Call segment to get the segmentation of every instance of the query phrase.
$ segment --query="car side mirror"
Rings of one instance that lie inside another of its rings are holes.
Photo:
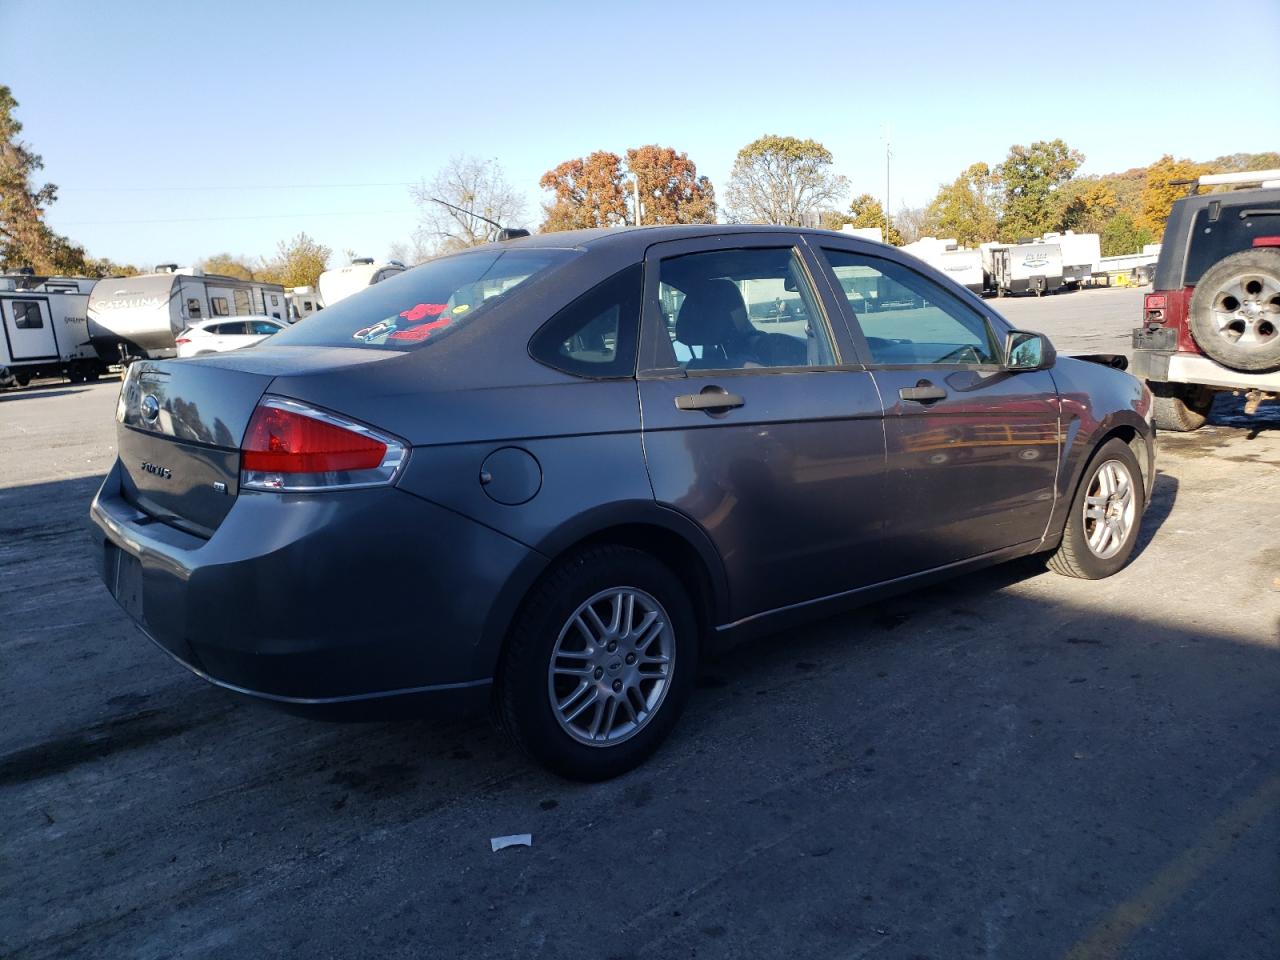
[[[1056,352],[1048,338],[1041,334],[1024,331],[1011,331],[1006,335],[1004,365],[1007,370],[1015,372],[1042,370],[1052,367],[1056,359]]]

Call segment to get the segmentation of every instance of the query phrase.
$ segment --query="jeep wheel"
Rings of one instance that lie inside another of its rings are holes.
[[[1280,368],[1280,250],[1250,249],[1224,258],[1204,273],[1197,284],[1190,303],[1189,316],[1192,335],[1206,355],[1227,367],[1245,372],[1266,372]]]
[[[1153,395],[1153,406],[1154,422],[1158,429],[1173,432],[1192,432],[1204,425],[1213,402],[1214,392],[1201,386],[1174,383],[1148,382],[1148,386]]]

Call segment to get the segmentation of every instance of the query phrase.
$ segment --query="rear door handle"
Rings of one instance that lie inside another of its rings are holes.
[[[902,400],[923,403],[928,403],[947,398],[947,394],[945,390],[926,380],[920,380],[915,387],[904,387],[899,390],[899,395]]]
[[[729,393],[718,387],[706,387],[702,392],[695,394],[680,395],[675,397],[675,404],[678,409],[683,410],[715,412],[744,406],[744,398],[739,395]]]

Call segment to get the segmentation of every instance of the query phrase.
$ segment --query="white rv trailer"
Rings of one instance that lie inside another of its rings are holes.
[[[4,328],[0,342],[0,386],[25,386],[36,376],[65,376],[74,383],[97,379],[106,368],[90,344],[87,321],[87,302],[95,280],[86,278],[46,277],[24,273],[0,275],[0,327]]]
[[[1063,233],[1051,232],[1045,234],[1042,239],[1046,243],[1057,244],[1061,250],[1063,269],[1063,279],[1066,284],[1088,282],[1098,270],[1101,259],[1100,235],[1092,233],[1079,234],[1069,230]]]
[[[984,288],[984,273],[982,251],[960,247],[954,238],[923,237],[911,244],[904,245],[901,249],[915,256],[973,292],[980,294]]]
[[[998,296],[1014,293],[1032,292],[1038,296],[1047,293],[1054,293],[1063,286],[1062,249],[1055,243],[1034,242],[991,247],[992,281]]]
[[[407,269],[401,261],[393,260],[376,262],[373,258],[354,258],[349,266],[323,271],[318,280],[318,287],[322,306],[330,306],[370,286]]]
[[[289,323],[295,323],[312,315],[323,308],[323,304],[315,287],[307,285],[290,288],[286,293],[286,299],[288,308],[287,319]]]
[[[89,334],[100,358],[109,362],[139,358],[166,358],[176,356],[175,336],[192,323],[211,318],[264,315],[283,320],[287,317],[286,293],[280,284],[252,281],[205,273],[198,268],[161,265],[155,273],[100,281],[93,287],[88,306]]]
[[[851,235],[855,237],[868,240],[879,243],[884,243],[884,238],[882,229],[878,227],[858,227],[847,223],[840,226],[840,232]]]

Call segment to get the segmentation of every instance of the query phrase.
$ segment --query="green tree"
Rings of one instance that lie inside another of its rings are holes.
[[[1101,252],[1103,256],[1117,256],[1140,252],[1144,244],[1155,242],[1155,237],[1149,230],[1136,226],[1129,213],[1122,211],[1111,218],[1102,228],[1100,235]]]
[[[1189,193],[1189,182],[1211,171],[1210,166],[1185,159],[1178,160],[1167,154],[1147,168],[1144,182],[1140,197],[1140,209],[1135,221],[1137,226],[1148,231],[1154,236],[1162,236],[1173,202]]]
[[[799,226],[814,218],[847,190],[847,180],[832,173],[833,156],[826,147],[814,140],[767,134],[744,147],[737,154],[726,193],[726,209],[731,221]]]
[[[252,264],[247,258],[234,256],[229,253],[219,253],[206,258],[197,265],[207,273],[231,277],[243,280],[256,280],[256,272]]]
[[[311,238],[304,231],[291,240],[279,242],[277,255],[272,261],[264,261],[263,267],[256,271],[256,279],[279,283],[288,288],[318,284],[319,275],[327,268],[331,253],[330,249]]]
[[[822,225],[829,229],[839,230],[845,223],[860,228],[879,228],[886,242],[898,246],[905,242],[902,235],[893,223],[888,223],[881,203],[871,194],[864,193],[853,199],[847,212],[829,212],[823,215]]]
[[[1028,146],[1014,145],[999,170],[1004,192],[1003,214],[1000,224],[1002,239],[1015,240],[1023,237],[1038,236],[1054,227],[1056,208],[1054,193],[1071,178],[1084,160],[1083,154],[1070,148],[1061,138],[1050,141],[1037,141]]]
[[[677,153],[673,148],[647,145],[626,150],[627,171],[636,178],[643,209],[642,223],[647,224],[681,224],[714,223],[716,219],[716,204],[713,186],[707,177],[698,175],[696,166],[685,153]]]
[[[1119,210],[1120,202],[1116,191],[1110,180],[1092,177],[1070,181],[1055,194],[1059,207],[1053,229],[1062,230],[1072,230],[1082,233],[1098,233]]]
[[[923,229],[939,237],[955,238],[961,244],[970,245],[995,239],[998,231],[1001,181],[998,172],[992,171],[985,162],[971,164],[952,184],[943,185],[925,210]]]
[[[545,218],[541,228],[543,232],[622,225],[629,221],[622,172],[622,159],[616,153],[597,151],[585,157],[566,161],[541,176],[540,185],[553,193],[552,202],[543,205]]]

